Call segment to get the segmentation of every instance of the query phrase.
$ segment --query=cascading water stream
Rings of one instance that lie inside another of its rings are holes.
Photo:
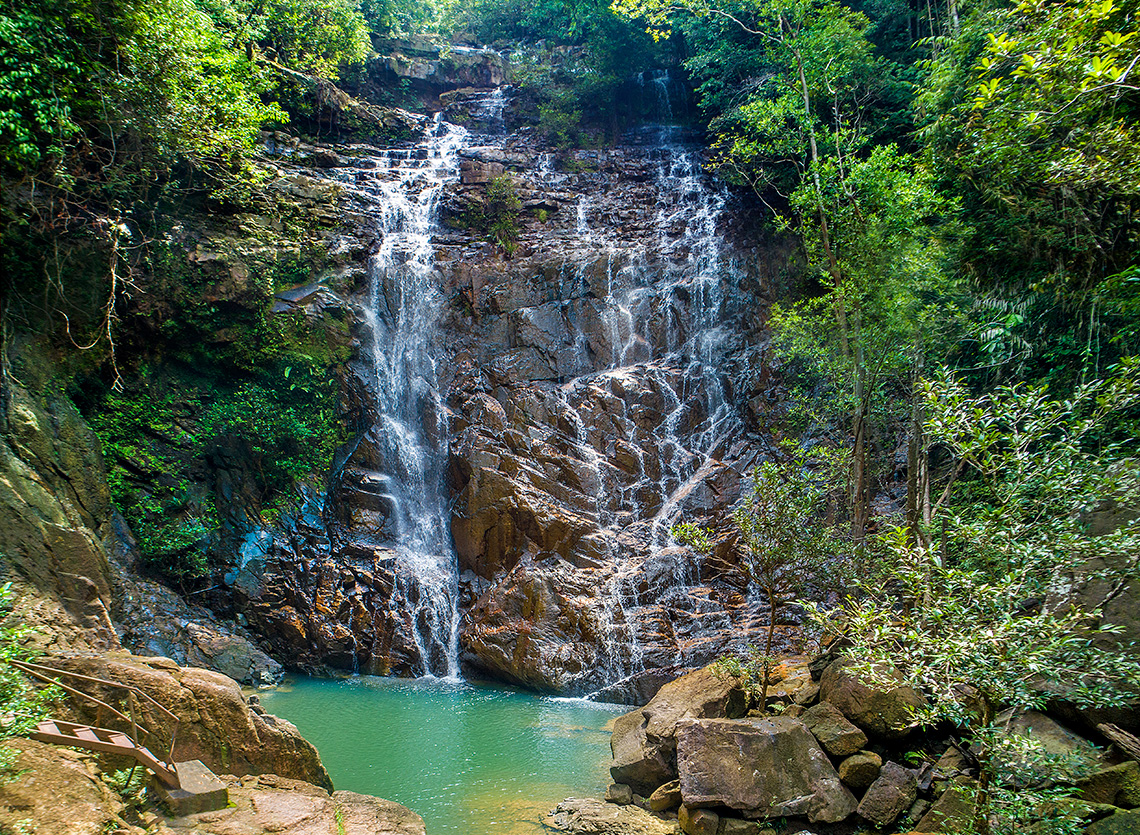
[[[443,354],[436,321],[443,302],[435,270],[432,237],[439,200],[446,185],[458,177],[459,153],[467,139],[467,132],[436,117],[424,140],[413,149],[388,151],[382,159],[373,190],[381,215],[381,240],[370,266],[370,293],[365,319],[369,329],[373,393],[378,407],[376,437],[380,462],[377,478],[390,509],[391,534],[396,550],[396,581],[389,606],[402,618],[410,618],[410,632],[421,657],[425,674],[458,678],[458,587],[456,560],[450,534],[450,509],[444,485],[447,427],[439,392],[438,360]]]
[[[654,163],[658,208],[655,219],[656,241],[642,262],[624,268],[625,275],[610,278],[612,288],[604,315],[608,328],[627,333],[610,362],[592,377],[596,381],[628,373],[635,346],[648,346],[649,358],[642,356],[637,372],[651,379],[664,400],[664,418],[655,431],[660,470],[651,478],[638,452],[642,483],[613,497],[611,508],[599,507],[599,516],[616,534],[630,516],[648,521],[646,533],[650,555],[674,545],[670,530],[679,518],[681,497],[708,475],[728,441],[743,428],[719,373],[731,334],[728,321],[733,312],[732,291],[741,273],[726,255],[726,245],[720,226],[727,198],[702,170],[698,153],[684,142],[683,130],[675,126],[670,89],[675,83],[666,70],[639,74],[638,80],[652,104],[658,123],[642,132]],[[637,629],[638,603],[636,570],[617,561],[599,615],[606,637],[607,670],[610,680],[643,670],[643,652]],[[680,606],[700,605],[684,599],[699,576],[699,567],[678,560],[671,588],[664,594]],[[589,227],[587,200],[578,202],[577,237],[606,248],[612,265],[614,245]],[[630,448],[638,449],[635,438],[630,438]]]

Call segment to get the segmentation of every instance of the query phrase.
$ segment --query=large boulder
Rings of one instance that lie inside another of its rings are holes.
[[[545,819],[546,827],[575,835],[675,835],[675,825],[635,806],[619,806],[596,799],[568,798],[560,803]]]
[[[770,719],[716,719],[690,720],[681,724],[677,736],[677,758],[683,801],[691,808],[725,806],[753,819],[803,815],[813,822],[835,823],[848,817],[858,806],[854,797],[841,782],[829,759],[803,723],[795,719],[778,717]]]
[[[971,832],[971,823],[973,809],[970,792],[976,787],[976,781],[969,777],[959,775],[937,799],[930,808],[920,819],[915,828],[917,832],[953,834]]]
[[[1140,807],[1140,764],[1134,761],[1127,761],[1120,764],[1099,770],[1079,781],[1077,785],[1080,790],[1080,798],[1089,803],[1109,804],[1124,808]]]
[[[315,748],[287,721],[251,710],[235,681],[219,673],[196,668],[183,668],[166,658],[136,658],[125,654],[47,659],[48,665],[82,675],[134,686],[179,717],[173,756],[176,761],[199,759],[217,774],[249,775],[270,774],[303,781],[331,790],[332,784]],[[171,720],[146,700],[140,700],[136,714],[140,725],[154,734],[146,738],[147,746],[156,752],[169,750],[174,729]],[[121,704],[122,690],[102,685],[84,684],[81,689],[111,704]],[[97,722],[96,707],[73,699],[71,703],[78,721]],[[104,725],[117,726],[103,717]]]
[[[882,767],[882,759],[878,754],[868,751],[862,751],[844,759],[838,766],[838,773],[842,782],[854,790],[861,791],[870,787],[878,777]]]
[[[112,613],[123,647],[136,655],[168,657],[181,666],[210,669],[230,677],[242,684],[261,686],[276,684],[282,676],[283,666],[256,646],[253,635],[235,622],[220,620],[207,608],[187,601],[166,586],[136,575],[125,568],[131,546],[124,522],[118,518],[115,525],[117,534],[111,548],[115,604]]]
[[[1094,823],[1086,831],[1087,835],[1140,835],[1140,810],[1118,812]]]
[[[719,675],[708,667],[690,673],[663,686],[645,707],[628,713],[616,720],[611,740],[611,749],[614,759],[611,774],[615,782],[629,784],[640,794],[648,796],[659,786],[676,777],[676,735],[678,724],[684,720],[710,718],[739,718],[746,713],[748,705],[747,695],[734,678]]]
[[[640,709],[616,718],[611,738],[611,750],[614,762],[609,771],[615,782],[627,784],[640,794],[648,796],[658,787],[675,777],[675,754],[669,747],[656,742],[650,742],[645,732],[645,719]]]
[[[898,817],[911,808],[917,796],[917,781],[914,772],[894,762],[887,762],[882,768],[878,777],[865,794],[857,809],[859,815],[879,827],[884,827],[894,822]]]
[[[646,734],[652,740],[663,742],[674,739],[679,722],[689,719],[722,718],[730,719],[744,717],[748,708],[748,696],[736,678],[717,672],[714,668],[706,667],[688,674],[663,686],[652,700],[642,710],[646,723]]]
[[[1100,760],[1100,752],[1092,743],[1069,728],[1045,714],[1038,711],[1028,710],[1017,714],[1009,711],[997,717],[997,724],[1011,734],[1028,738],[1036,743],[1046,753],[1053,756],[1076,759],[1090,765]]]
[[[827,702],[822,702],[804,711],[799,717],[829,754],[839,757],[846,757],[856,753],[867,745],[868,739],[865,733],[845,718],[835,706]]]
[[[898,739],[907,735],[913,727],[915,713],[927,704],[922,696],[911,687],[903,685],[888,687],[863,682],[859,677],[847,669],[849,662],[845,659],[839,659],[830,664],[823,673],[820,683],[820,699],[833,705],[846,717],[870,736],[890,740]],[[889,680],[900,681],[902,676],[895,671],[886,671],[884,677]]]

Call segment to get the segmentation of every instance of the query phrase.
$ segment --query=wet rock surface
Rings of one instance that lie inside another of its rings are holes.
[[[416,399],[418,446],[441,458],[447,535],[408,558],[410,496],[394,483],[391,432],[367,346],[403,302],[386,259],[367,256],[387,239],[378,219],[396,181],[422,163],[440,177],[442,134],[417,148],[389,152],[363,145],[337,147],[328,167],[307,171],[311,180],[334,184],[352,222],[344,227],[344,268],[356,275],[353,297],[324,291],[283,301],[298,310],[337,304],[353,318],[362,359],[350,396],[361,427],[327,495],[309,495],[279,528],[250,531],[229,579],[233,603],[275,657],[306,671],[344,670],[397,675],[447,672],[448,614],[425,598],[458,595],[460,661],[469,670],[543,691],[583,695],[628,679],[602,699],[643,702],[670,676],[742,647],[767,618],[763,606],[747,597],[728,544],[707,559],[672,545],[668,532],[678,519],[718,521],[740,494],[741,479],[765,452],[764,418],[778,406],[766,360],[763,315],[769,285],[787,261],[780,243],[726,240],[737,201],[701,172],[697,151],[659,134],[609,150],[553,154],[517,138],[496,136],[466,139],[438,198],[441,224],[432,230],[423,279],[436,295],[430,323],[436,394]],[[503,170],[523,204],[517,250],[507,259],[464,220],[485,200],[486,178]],[[458,560],[458,588],[424,586],[412,562],[445,564]]]

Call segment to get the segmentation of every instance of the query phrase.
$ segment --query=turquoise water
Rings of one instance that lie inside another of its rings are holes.
[[[495,687],[463,682],[355,677],[337,680],[300,678],[285,686],[258,694],[266,710],[290,721],[317,747],[336,788],[380,796],[406,805],[424,817],[429,835],[535,835],[544,831],[540,821],[565,796],[601,796],[609,782],[609,724],[626,709],[576,700],[545,698]]]

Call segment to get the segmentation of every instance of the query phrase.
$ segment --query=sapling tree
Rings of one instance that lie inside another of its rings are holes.
[[[1101,536],[1090,535],[1081,515],[1109,498],[1133,507],[1140,496],[1140,480],[1133,448],[1111,442],[1127,412],[1140,402],[1140,363],[1123,363],[1106,379],[1079,388],[1069,400],[1054,400],[1043,389],[1014,385],[977,398],[947,373],[925,387],[928,432],[963,462],[961,484],[968,473],[973,501],[941,512],[934,525],[945,523],[945,542],[933,542],[896,527],[878,539],[887,559],[885,582],[865,583],[832,618],[831,625],[849,641],[856,672],[875,683],[887,683],[888,671],[899,670],[904,682],[924,692],[930,701],[918,721],[950,721],[971,735],[979,766],[972,824],[975,832],[1015,831],[1034,806],[1026,801],[1026,785],[1072,778],[1065,767],[1006,732],[1000,711],[1039,709],[1057,698],[1081,707],[1121,706],[1140,695],[1140,661],[1134,648],[1113,639],[1118,630],[1102,621],[1096,606],[1079,608],[1067,591],[1073,578],[1093,571],[1117,593],[1136,575],[1140,551],[1140,525],[1135,520]]]
[[[785,448],[785,456],[779,460],[765,462],[754,469],[750,489],[733,511],[732,518],[741,570],[768,603],[769,620],[759,661],[762,674],[760,704],[765,706],[777,622],[782,611],[799,600],[812,584],[821,581],[837,546],[832,538],[820,512],[825,493],[818,477],[809,469],[806,453],[798,448]],[[673,534],[678,541],[702,551],[711,550],[713,543],[707,532],[691,524],[676,527]]]

